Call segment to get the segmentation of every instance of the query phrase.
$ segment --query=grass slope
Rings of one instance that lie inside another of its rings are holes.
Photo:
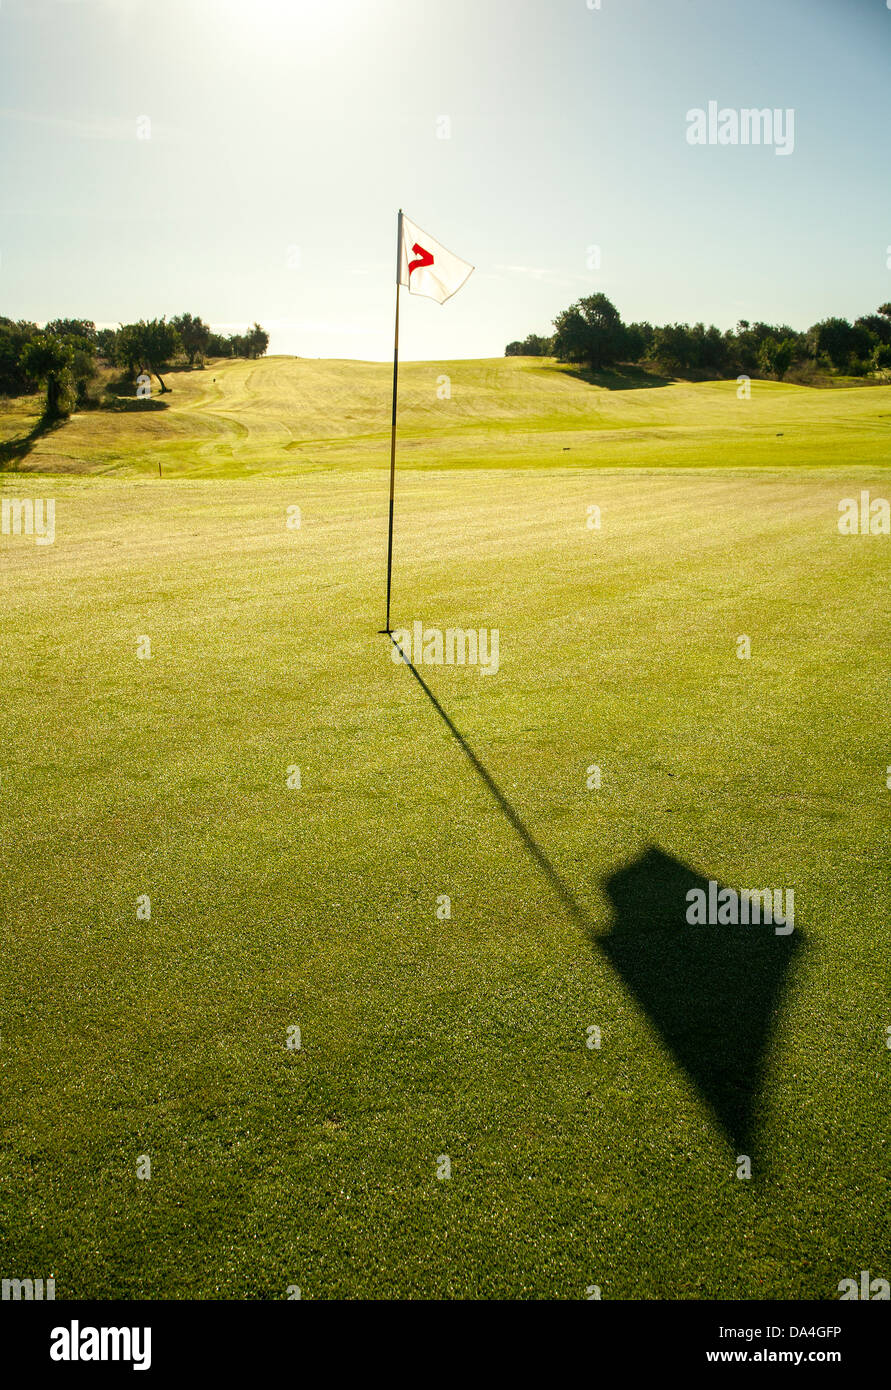
[[[307,1297],[581,1297],[595,1283],[607,1298],[835,1297],[838,1281],[864,1268],[888,1276],[887,858],[887,538],[838,536],[837,500],[863,486],[888,496],[888,472],[629,472],[430,469],[432,462],[560,461],[531,443],[550,421],[581,456],[617,463],[696,463],[719,436],[728,460],[802,460],[864,462],[878,446],[882,390],[825,395],[756,384],[746,404],[726,384],[604,394],[527,364],[454,364],[452,403],[434,403],[435,367],[406,369],[406,415],[422,468],[400,475],[394,620],[499,627],[502,670],[422,669],[453,730],[380,636],[386,478],[358,467],[382,436],[381,367],[276,361],[175,379],[176,407],[155,417],[78,418],[31,453],[30,463],[100,471],[150,468],[144,428],[171,469],[209,473],[349,461],[353,469],[234,481],[6,476],[6,493],[56,498],[56,544],[3,536],[0,743],[0,1219],[5,1274],[56,1276],[58,1296],[281,1297],[296,1283]],[[761,1018],[769,1037],[753,1063],[752,1180],[736,1179],[737,1146],[708,1099],[741,1059],[709,1052],[725,1023],[746,1051],[736,1015],[758,1011],[748,967],[779,938],[729,938],[721,928],[682,928],[704,953],[721,1019],[685,1010],[697,982],[664,950],[679,886],[700,876],[734,886],[795,886],[799,953]],[[621,969],[605,946],[635,912],[635,957]],[[500,399],[513,414],[497,427],[479,403]],[[738,634],[752,637],[752,660],[736,659]],[[602,530],[585,528],[588,505],[602,507]],[[436,918],[437,895],[452,897],[451,921]],[[590,764],[602,766],[601,790],[585,788]],[[291,504],[304,510],[299,532],[284,525]],[[152,659],[136,659],[139,636],[151,636]],[[291,764],[302,767],[302,789],[286,789]],[[292,1024],[302,1028],[302,1050],[285,1047]],[[139,895],[151,897],[151,921],[137,919]],[[450,1156],[452,1178],[437,1180],[438,1156]],[[151,1156],[151,1181],[136,1177],[141,1154]],[[602,1028],[602,1048],[586,1047],[590,1024]],[[460,405],[468,381],[478,407]]]
[[[400,366],[399,458],[413,468],[602,466],[647,468],[678,467],[874,466],[888,461],[891,385],[820,391],[800,386],[754,381],[750,400],[738,400],[736,381],[652,385],[649,377],[611,378],[626,389],[605,389],[588,384],[567,368],[547,359],[510,359],[404,364]],[[18,462],[22,469],[99,473],[137,473],[209,477],[304,473],[310,469],[375,467],[387,465],[390,418],[390,366],[382,364],[275,357],[256,361],[217,362],[203,371],[169,373],[170,393],[145,404],[129,399],[126,410],[79,413],[63,426],[38,438]],[[0,422],[4,435],[22,436],[19,403]]]

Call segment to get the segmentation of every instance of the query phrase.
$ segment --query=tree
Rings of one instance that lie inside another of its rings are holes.
[[[45,332],[61,338],[76,338],[95,343],[97,338],[97,333],[94,321],[71,319],[57,319],[46,324]]]
[[[552,351],[552,339],[532,333],[525,340],[508,344],[505,350],[505,356],[550,356]]]
[[[858,359],[863,360],[871,356],[880,339],[878,335],[859,322],[855,322],[852,328],[852,356]]]
[[[555,332],[554,337],[554,353],[562,361],[585,363],[588,359],[588,345],[587,326],[579,307],[575,305],[561,312],[554,321]]]
[[[117,349],[119,362],[126,368],[130,375],[134,376],[142,370],[143,358],[143,342],[142,329],[144,325],[141,321],[139,324],[122,325],[117,336]]]
[[[522,345],[523,351],[523,355],[536,356],[540,357],[545,356],[549,356],[551,352],[552,342],[551,338],[532,333],[527,336]]]
[[[766,338],[761,342],[758,352],[759,368],[766,374],[772,374],[776,376],[777,380],[781,381],[792,362],[796,351],[796,343],[793,338],[787,337],[778,342],[776,338],[772,336]]]
[[[77,405],[82,405],[86,402],[88,385],[95,373],[95,362],[97,350],[97,332],[93,321],[74,319],[58,319],[47,323],[45,333],[67,344],[71,351],[69,366],[70,374],[75,389]]]
[[[177,332],[187,357],[190,368],[194,367],[196,359],[203,358],[207,355],[211,332],[209,326],[203,322],[200,316],[184,313],[172,319],[171,323]]]
[[[816,326],[816,353],[825,354],[836,368],[852,367],[858,375],[862,375],[864,361],[871,356],[878,341],[877,336],[862,324],[849,324],[847,318],[826,318]]]
[[[23,347],[21,360],[23,368],[29,377],[46,385],[45,419],[50,420],[69,414],[72,406],[69,371],[73,353],[70,343],[53,335],[44,332],[35,336]]]
[[[651,352],[654,359],[671,372],[678,373],[699,365],[699,356],[694,332],[688,324],[674,323],[655,328]]]
[[[161,370],[175,355],[180,345],[175,326],[166,322],[166,318],[149,320],[145,327],[144,344],[145,365],[156,374],[163,393],[168,390],[160,374]]]
[[[774,370],[778,381],[782,381],[785,375],[795,358],[797,347],[795,339],[787,336],[778,344],[774,354]]]
[[[267,333],[256,321],[250,330],[243,334],[234,334],[228,339],[222,338],[212,335],[211,341],[215,349],[220,347],[221,351],[214,351],[212,355],[221,355],[253,359],[263,355],[267,351],[269,338]]]
[[[247,346],[247,355],[252,358],[260,357],[266,353],[269,341],[269,335],[256,321],[246,336]]]
[[[774,337],[768,337],[761,342],[758,351],[759,368],[766,374],[772,374],[775,370],[775,358],[779,345]]]
[[[87,389],[96,371],[96,343],[88,338],[73,336],[64,339],[70,348],[72,353],[70,367],[71,375],[75,386],[77,405],[83,405],[87,399]]]
[[[36,324],[25,321],[15,322],[8,318],[0,317],[0,395],[14,396],[34,392],[35,382],[28,374],[21,360],[24,347],[39,331]]]
[[[584,363],[595,372],[618,361],[625,347],[625,329],[618,311],[605,294],[598,293],[582,299],[560,314],[554,322],[555,332],[553,343],[555,355],[562,360]]]
[[[99,355],[111,364],[118,364],[118,343],[119,335],[118,330],[107,328],[97,330],[96,341]]]
[[[634,322],[626,327],[624,352],[628,362],[639,362],[646,356],[652,345],[655,331],[649,322]]]
[[[715,325],[710,325],[704,332],[701,342],[701,364],[705,369],[720,374],[724,374],[729,370],[730,364],[727,341],[725,337]]]
[[[232,357],[232,351],[231,340],[222,335],[211,332],[209,336],[206,351],[206,356],[211,357]]]
[[[738,320],[735,333],[732,338],[732,349],[736,367],[740,371],[749,375],[755,372],[758,368],[759,336],[752,331],[750,321],[746,320]]]
[[[873,315],[867,315],[859,317],[854,321],[854,328],[866,331],[875,340],[879,343],[891,343],[891,316],[885,317],[879,312]]]
[[[839,318],[829,318],[816,325],[816,349],[818,354],[828,357],[832,365],[839,370],[845,367],[855,349],[856,340],[854,330],[849,321]]]
[[[166,321],[166,317],[149,321],[141,320],[136,323],[122,326],[119,336],[119,350],[125,364],[132,374],[149,371],[155,374],[164,393],[168,391],[160,373],[175,355],[180,345],[178,334],[173,324]]]

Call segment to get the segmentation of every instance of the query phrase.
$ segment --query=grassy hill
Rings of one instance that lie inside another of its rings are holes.
[[[401,460],[412,467],[543,467],[568,464],[607,467],[745,467],[870,465],[887,461],[891,434],[891,385],[828,391],[754,380],[749,400],[738,400],[736,381],[664,384],[643,374],[607,378],[608,386],[590,385],[571,369],[548,359],[511,358],[433,363],[405,363],[400,368],[399,438]],[[172,372],[165,378],[172,391],[145,403],[123,398],[117,410],[87,411],[17,450],[7,445],[8,466],[57,472],[151,474],[172,477],[303,473],[310,469],[386,467],[388,463],[391,370],[388,364],[272,357],[255,361],[219,361],[198,372]],[[11,402],[0,416],[0,438],[19,439],[35,421],[38,403]]]

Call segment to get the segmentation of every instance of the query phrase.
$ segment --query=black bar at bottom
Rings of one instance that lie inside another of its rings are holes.
[[[318,1302],[294,1300],[270,1302],[9,1301],[0,1304],[0,1331],[5,1369],[16,1364],[19,1377],[41,1371],[68,1380],[72,1374],[103,1378],[105,1372],[164,1376],[177,1372],[277,1375],[288,1366],[319,1371],[327,1364],[343,1375],[345,1350],[363,1376],[383,1367],[433,1371],[439,1383],[451,1368],[457,1376],[484,1360],[503,1373],[506,1364],[535,1350],[567,1367],[567,1355],[576,1354],[595,1376],[598,1367],[613,1377],[617,1367],[632,1373],[710,1372],[720,1366],[830,1366],[849,1377],[885,1363],[890,1311],[881,1300],[864,1307],[854,1302],[610,1302],[530,1304],[453,1302],[445,1306],[428,1302]],[[427,1356],[418,1354],[417,1332],[424,1332]]]

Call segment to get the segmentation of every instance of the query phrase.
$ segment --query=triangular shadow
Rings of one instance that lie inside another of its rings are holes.
[[[687,921],[688,891],[696,888],[709,898],[709,882],[685,863],[653,846],[605,880],[605,887],[615,909],[610,933],[596,940],[717,1119],[731,1144],[740,1152],[751,1154],[759,1101],[771,1035],[782,1004],[793,959],[801,947],[800,930],[782,936],[772,924],[694,924]],[[724,886],[718,883],[711,891],[715,902]]]

